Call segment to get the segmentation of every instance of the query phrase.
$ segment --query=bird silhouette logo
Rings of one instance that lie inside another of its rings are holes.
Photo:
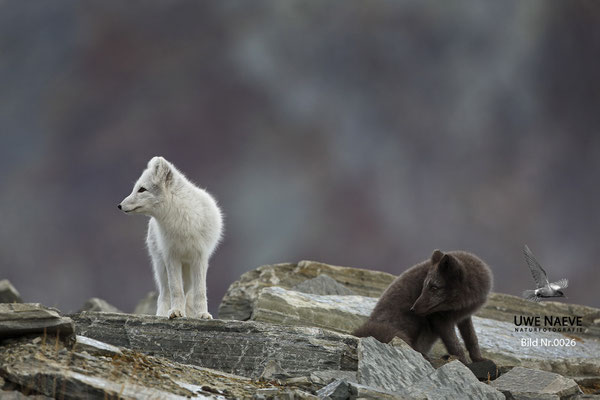
[[[546,272],[535,258],[533,254],[526,244],[524,247],[524,254],[526,262],[530,269],[536,284],[537,288],[533,290],[525,290],[522,295],[522,297],[530,301],[538,302],[545,298],[558,297],[566,297],[562,291],[564,289],[568,287],[568,279],[562,279],[552,283],[549,282]]]

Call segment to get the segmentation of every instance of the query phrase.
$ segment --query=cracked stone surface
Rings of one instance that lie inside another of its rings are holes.
[[[275,323],[294,326],[313,326],[330,329],[344,333],[350,333],[366,319],[377,302],[376,298],[360,296],[318,295],[303,293],[278,287],[266,287],[261,290],[255,303],[251,319],[257,321]]]
[[[5,382],[4,386],[12,389],[6,396],[19,396],[18,389],[27,394],[39,394],[60,399],[183,399],[187,398],[206,399],[251,398],[262,390],[269,390],[275,396],[282,398],[310,399],[315,397],[296,388],[283,387],[264,382],[253,381],[247,378],[199,367],[177,363],[161,357],[150,356],[122,348],[119,353],[108,356],[91,355],[86,352],[79,352],[60,341],[44,344],[38,340],[30,338],[19,338],[3,344],[0,348],[0,375]],[[5,396],[5,392],[0,392],[1,397]]]
[[[408,389],[407,394],[413,396],[424,396],[428,399],[433,400],[452,399],[477,400],[485,399],[494,400],[504,400],[505,396],[499,391],[483,382],[479,382],[470,370],[463,364],[457,360],[444,365],[415,383]]]
[[[321,370],[338,370],[355,371],[357,367],[356,347],[358,339],[352,336],[339,334],[316,328],[299,328],[265,324],[253,322],[190,319],[186,318],[170,320],[166,318],[152,316],[85,312],[71,316],[75,322],[77,334],[95,339],[107,343],[154,355],[166,357],[178,362],[191,364],[254,378],[258,378],[269,360],[277,361],[291,376],[309,376],[311,372]]]
[[[512,370],[493,381],[491,385],[506,394],[508,397],[519,398],[523,396],[534,396],[531,398],[538,398],[544,396],[554,396],[561,399],[569,398],[574,395],[582,393],[575,381],[554,373],[519,367],[512,368]]]
[[[392,392],[401,392],[416,382],[435,371],[429,362],[419,353],[414,350],[407,344],[396,338],[394,346],[382,343],[371,337],[361,338],[357,349],[358,359],[358,383]]]
[[[61,335],[71,335],[74,330],[73,324],[70,318],[62,317],[57,310],[46,307],[36,303],[0,303],[0,339],[8,337],[12,337],[27,334],[41,333],[45,332],[49,335],[54,335],[58,332]]]

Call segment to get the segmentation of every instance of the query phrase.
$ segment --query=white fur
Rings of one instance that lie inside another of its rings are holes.
[[[157,316],[180,317],[213,318],[208,312],[206,292],[206,276],[209,258],[219,243],[222,234],[223,220],[221,212],[212,196],[192,183],[168,161],[161,157],[153,157],[145,170],[134,186],[132,193],[123,200],[119,206],[125,213],[137,213],[150,216],[146,243],[152,260],[155,278],[159,293],[157,305]],[[140,188],[147,189],[139,193]]]

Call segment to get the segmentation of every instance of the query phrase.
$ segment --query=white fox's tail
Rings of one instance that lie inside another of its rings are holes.
[[[522,297],[530,301],[537,302],[539,301],[539,299],[537,295],[535,290],[526,290],[522,292]]]

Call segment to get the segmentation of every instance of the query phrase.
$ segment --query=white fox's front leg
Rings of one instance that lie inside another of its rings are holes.
[[[185,300],[183,287],[182,264],[168,259],[166,269],[168,280],[168,284],[170,295],[170,308],[167,313],[169,318],[184,317],[186,316],[185,311]]]
[[[188,317],[192,317],[204,319],[212,319],[212,315],[208,311],[207,305],[206,282],[206,275],[208,267],[208,260],[203,259],[190,267],[190,287],[188,292],[186,295],[186,310]]]

